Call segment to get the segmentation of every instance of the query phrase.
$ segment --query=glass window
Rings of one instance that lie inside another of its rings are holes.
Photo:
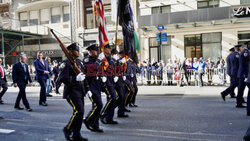
[[[238,32],[238,43],[244,45],[245,42],[249,40],[250,40],[250,31],[242,31]]]
[[[64,6],[63,9],[63,22],[68,22],[69,20],[69,6]]]
[[[105,12],[105,16],[107,25],[113,25],[114,27],[115,23],[111,20],[111,13],[112,15],[111,10],[111,5],[106,5],[105,7],[104,5]]]
[[[195,35],[188,35],[184,37],[185,45],[185,57],[188,58],[193,58],[195,57],[200,58],[202,55],[201,39],[201,35],[199,34]]]
[[[93,12],[93,8],[92,7],[88,8],[86,10],[86,19],[87,27],[86,25],[87,29],[90,29],[94,28],[94,17],[92,16],[94,16]]]
[[[160,14],[160,8],[158,7],[152,7],[152,14]]]
[[[28,16],[27,12],[21,12],[20,14],[19,12],[20,20],[20,24],[23,28],[23,26],[28,26]]]
[[[203,57],[206,59],[210,58],[214,61],[217,61],[217,58],[222,56],[222,49],[221,40],[222,40],[221,38],[222,34],[220,33],[204,33],[206,34],[202,34],[202,47]]]
[[[250,4],[250,0],[241,0],[241,2],[240,0],[241,4]]]
[[[41,20],[41,24],[49,24],[49,19],[50,21],[49,14],[50,16],[49,12],[50,14],[49,9],[41,9],[40,14]]]
[[[60,14],[61,12],[60,11],[60,7],[54,7],[56,8],[52,8],[52,11],[51,16],[52,14],[51,18],[51,22],[54,23],[60,23],[61,18]]]
[[[203,1],[198,1],[197,3],[197,7],[198,9],[209,8],[219,7],[220,0],[207,0]]]
[[[149,44],[150,50],[149,55],[150,53],[150,59],[152,60],[154,58],[157,60],[155,61],[159,61],[160,57],[159,59],[160,55],[159,57],[160,53],[160,44],[156,39],[156,37],[151,37],[153,38],[149,38]],[[161,59],[165,62],[169,59],[171,58],[171,38],[172,37],[168,36],[168,42],[162,44],[162,57]]]
[[[171,6],[169,5],[167,6],[153,7],[152,8],[152,14],[159,14],[170,13],[171,11]]]
[[[31,27],[33,25],[38,25],[38,23],[39,11],[30,11],[30,23]]]

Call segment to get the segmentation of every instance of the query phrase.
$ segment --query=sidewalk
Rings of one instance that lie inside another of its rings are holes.
[[[199,96],[220,96],[220,93],[228,87],[229,86],[206,86],[202,87],[192,86],[186,86],[182,87],[176,86],[138,86],[138,95],[169,95],[174,94],[192,96],[192,95]],[[247,92],[248,90],[246,87],[244,96],[247,96]],[[237,89],[235,89],[235,93],[237,94]]]

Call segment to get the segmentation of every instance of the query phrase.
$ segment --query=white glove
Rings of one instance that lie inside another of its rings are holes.
[[[121,61],[121,63],[126,63],[126,59],[124,57]]]
[[[246,77],[244,81],[245,82],[246,82],[247,84],[248,80]]]
[[[92,93],[93,92],[89,91],[88,90],[87,95],[90,99],[92,97]]]
[[[44,74],[49,74],[49,71],[44,71]]]
[[[119,58],[117,54],[116,54],[112,57],[116,60],[120,59]]]
[[[99,60],[103,60],[105,57],[104,53],[103,52],[99,54],[98,58]]]
[[[80,81],[80,82],[84,80],[85,79],[85,75],[82,73],[81,73],[77,75],[76,80],[76,81]]]
[[[107,80],[107,78],[106,77],[102,77],[102,81],[104,84]]]
[[[134,74],[131,74],[132,79],[134,76]]]
[[[114,81],[116,84],[119,78],[116,76],[114,77]]]
[[[123,80],[125,81],[126,80],[126,76],[123,76]]]

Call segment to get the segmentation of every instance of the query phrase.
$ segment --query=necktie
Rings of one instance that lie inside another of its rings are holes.
[[[3,69],[1,65],[0,67],[1,75],[2,79],[4,76]]]
[[[25,72],[26,72],[26,69],[25,64],[22,64]]]

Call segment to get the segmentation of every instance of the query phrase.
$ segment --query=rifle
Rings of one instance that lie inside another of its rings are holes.
[[[51,32],[59,43],[60,46],[65,55],[71,64],[73,68],[76,73],[76,74],[80,74],[82,72],[78,66],[77,65],[75,61],[71,55],[70,55],[68,50],[57,36],[54,32],[53,29],[50,29]]]

